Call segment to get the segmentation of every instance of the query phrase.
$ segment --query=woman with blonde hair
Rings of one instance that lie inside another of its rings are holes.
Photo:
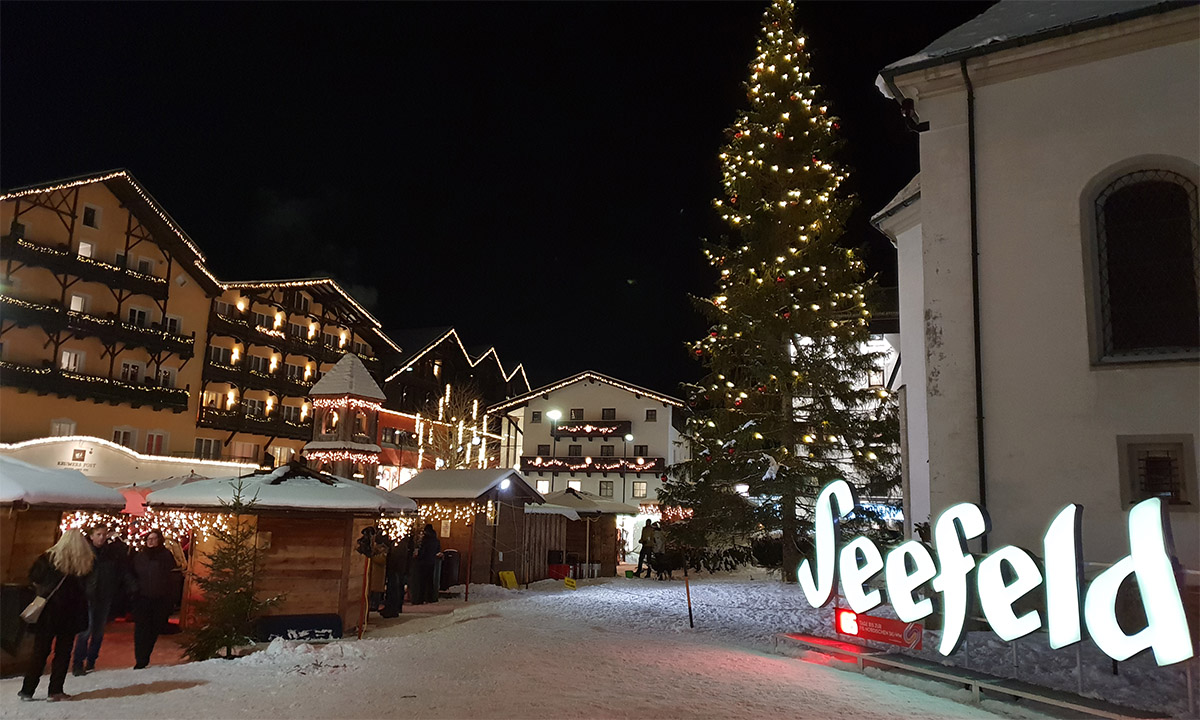
[[[29,573],[29,577],[38,595],[47,599],[37,623],[33,627],[35,640],[32,654],[19,696],[23,700],[32,700],[53,645],[54,652],[48,690],[48,700],[55,701],[71,699],[63,690],[68,669],[75,635],[88,627],[87,604],[84,582],[94,565],[94,554],[83,534],[77,530],[67,530],[57,543],[36,559]]]

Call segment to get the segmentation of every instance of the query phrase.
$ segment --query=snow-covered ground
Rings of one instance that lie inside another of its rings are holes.
[[[691,588],[697,628],[689,629],[683,583],[620,579],[594,582],[573,592],[549,581],[521,591],[472,585],[469,605],[456,600],[456,612],[371,628],[366,639],[311,646],[280,641],[246,658],[134,670],[99,671],[82,678],[68,677],[66,690],[76,698],[65,703],[17,702],[18,679],[0,680],[0,718],[234,718],[519,717],[758,718],[775,716],[865,719],[884,718],[1040,718],[1045,716],[1013,703],[985,700],[983,706],[966,705],[967,692],[920,680],[903,685],[879,679],[879,673],[862,674],[772,654],[772,635],[782,631],[816,631],[829,626],[829,611],[807,609],[798,590],[754,572],[694,579]],[[1121,679],[1142,678],[1123,663]],[[988,653],[979,642],[977,670]],[[1163,689],[1143,688],[1143,696],[1169,692]],[[1031,648],[1023,650],[1031,662],[1041,654]],[[1047,665],[1033,672],[1052,674],[1060,671]],[[37,696],[45,697],[45,678]]]

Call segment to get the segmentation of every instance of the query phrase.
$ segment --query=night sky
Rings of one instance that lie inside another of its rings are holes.
[[[534,387],[589,368],[672,394],[701,371],[683,346],[706,331],[687,294],[708,295],[713,278],[700,253],[700,240],[724,232],[709,203],[719,192],[718,148],[740,108],[764,3],[117,4],[7,3],[0,8],[0,188],[8,188],[120,167],[132,172],[204,250],[215,275],[228,281],[333,275],[390,330],[453,324],[467,345],[495,345],[506,368],[523,361]],[[917,136],[904,130],[896,105],[879,95],[873,83],[880,68],[918,50],[992,3],[797,3],[798,25],[808,36],[814,75],[841,121],[859,207],[844,244],[866,248],[868,265],[884,285],[895,285],[895,253],[867,221],[917,170]]]

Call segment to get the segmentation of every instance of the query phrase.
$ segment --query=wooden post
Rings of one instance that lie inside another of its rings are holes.
[[[363,591],[361,598],[361,605],[360,620],[357,637],[362,639],[368,614],[368,606],[367,608],[369,585],[370,557],[368,556],[365,560],[364,566]]]
[[[685,584],[685,590],[687,598],[688,611],[689,615],[689,626],[694,629],[694,620],[692,606],[690,598],[690,588],[687,563],[685,558],[684,574]]]

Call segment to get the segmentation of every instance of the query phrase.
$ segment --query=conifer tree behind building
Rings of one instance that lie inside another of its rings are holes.
[[[746,90],[750,104],[730,129],[721,154],[724,196],[713,203],[730,230],[726,238],[705,245],[705,255],[719,274],[717,293],[698,303],[711,322],[709,335],[693,344],[693,353],[707,366],[707,376],[691,390],[693,459],[676,468],[660,497],[665,504],[693,507],[691,526],[679,532],[698,538],[726,532],[731,541],[759,527],[782,533],[784,580],[794,580],[813,500],[824,483],[844,477],[866,494],[882,494],[899,479],[895,467],[898,430],[894,405],[884,389],[868,387],[868,373],[882,363],[881,354],[867,351],[869,314],[864,266],[853,251],[837,244],[855,203],[843,189],[848,172],[837,160],[839,124],[812,78],[804,37],[794,30],[794,7],[790,0],[775,0],[766,11]],[[756,502],[732,499],[738,489]]]

